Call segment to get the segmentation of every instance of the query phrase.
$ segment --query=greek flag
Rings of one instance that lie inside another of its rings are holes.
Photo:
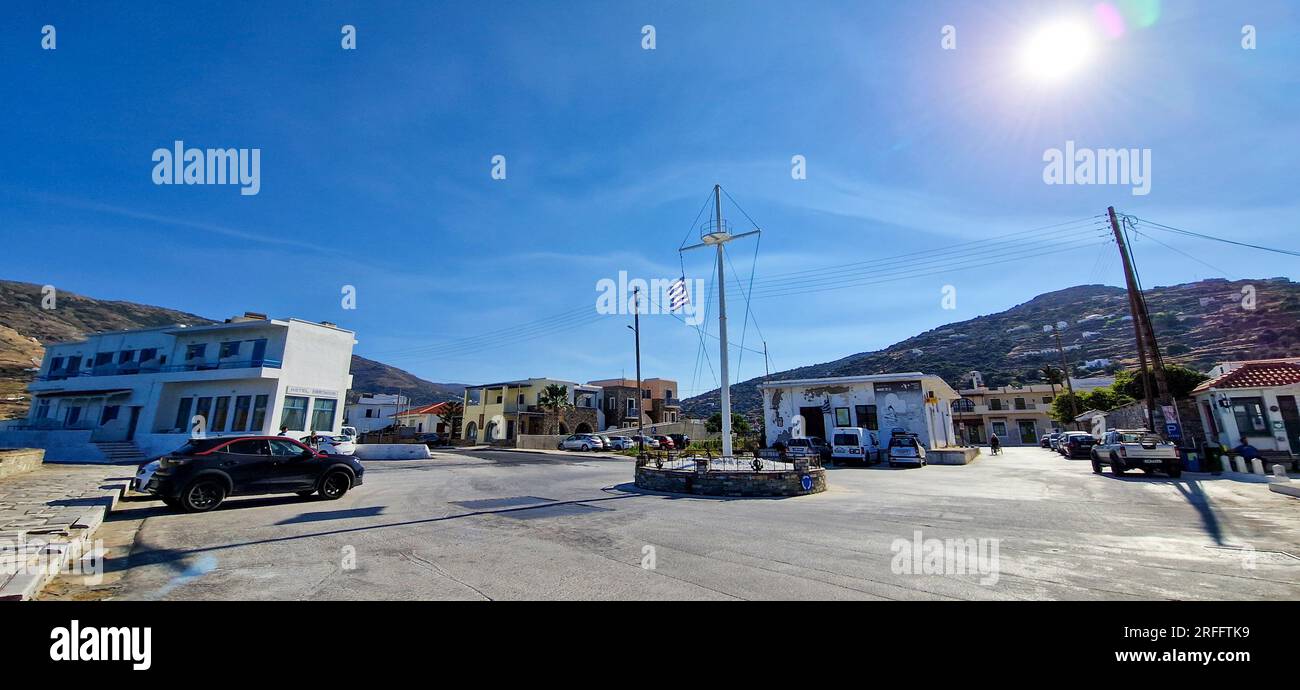
[[[670,311],[677,311],[690,302],[685,279],[684,276],[673,283],[668,289],[666,294],[668,298]]]

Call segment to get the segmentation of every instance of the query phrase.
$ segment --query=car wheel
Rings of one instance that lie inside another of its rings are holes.
[[[565,449],[563,443],[559,443],[561,444],[557,444],[557,450],[563,450]]]
[[[1102,474],[1102,466],[1099,460],[1095,454],[1094,454],[1091,460],[1092,469],[1095,474]]]
[[[351,488],[351,478],[349,474],[341,470],[334,470],[327,473],[322,479],[320,487],[320,493],[322,497],[328,500],[334,500],[342,497]]]
[[[1118,476],[1124,475],[1126,471],[1126,468],[1118,457],[1112,455],[1110,464],[1111,466],[1112,473]]]
[[[227,494],[225,484],[218,479],[201,477],[190,483],[181,494],[179,501],[181,509],[187,512],[205,512],[217,508],[224,500]]]
[[[586,452],[590,450],[590,446],[586,444],[583,444],[580,449],[581,451]]]

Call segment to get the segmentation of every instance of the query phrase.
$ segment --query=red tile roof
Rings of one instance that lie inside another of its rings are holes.
[[[1263,360],[1246,362],[1240,367],[1217,378],[1203,382],[1193,392],[1201,392],[1214,388],[1257,388],[1282,386],[1300,384],[1300,364],[1292,362]]]
[[[411,416],[431,414],[434,415],[441,415],[445,410],[448,402],[440,402],[411,409],[391,415],[395,417],[400,416]]]

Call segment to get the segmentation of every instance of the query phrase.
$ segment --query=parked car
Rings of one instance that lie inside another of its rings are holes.
[[[1059,442],[1064,437],[1066,432],[1053,432],[1049,438],[1049,446],[1051,450],[1059,452]]]
[[[659,442],[661,449],[670,450],[676,450],[676,445],[672,438],[666,435],[656,435],[652,437]]]
[[[832,437],[832,461],[838,464],[863,464],[870,465],[879,463],[879,450],[877,437],[868,430],[857,427],[839,427],[834,429]]]
[[[1044,434],[1040,439],[1040,448],[1050,448],[1051,434]]]
[[[146,462],[137,473],[137,490],[157,496],[169,506],[188,512],[203,512],[215,509],[229,496],[283,493],[296,493],[303,498],[317,492],[325,499],[338,499],[352,488],[363,483],[364,468],[355,456],[333,455],[317,451],[294,439],[275,436],[236,436],[202,439],[192,439],[180,448],[160,457],[152,468]]]
[[[418,435],[416,438],[418,442],[422,443],[431,449],[433,448],[447,445],[448,439],[443,435],[436,432],[429,432]]]
[[[332,455],[343,455],[350,456],[355,455],[356,449],[356,444],[353,439],[345,436],[323,435],[317,434],[316,449],[322,452]]]
[[[923,468],[926,464],[926,451],[916,434],[903,432],[894,432],[891,436],[888,447],[889,467],[895,467],[902,465],[916,465]]]
[[[683,434],[668,434],[668,437],[672,439],[676,448],[680,450],[686,449],[690,444],[692,439],[688,436]]]
[[[817,456],[823,461],[831,460],[833,452],[832,447],[819,437],[809,436],[811,437],[791,439],[784,443],[786,456]]]
[[[575,434],[567,437],[560,442],[558,446],[559,450],[578,450],[582,451],[599,450],[603,449],[603,443],[599,438],[592,434]]]
[[[631,437],[634,448],[639,448],[643,442],[646,449],[660,449],[660,444],[656,438],[649,436],[643,437],[639,435],[635,435]]]
[[[609,436],[609,445],[611,450],[626,450],[634,448],[635,445],[632,438],[627,436]]]
[[[1112,430],[1105,433],[1102,439],[1091,448],[1092,469],[1100,475],[1103,465],[1109,465],[1114,474],[1122,475],[1129,469],[1139,469],[1148,475],[1161,470],[1172,478],[1180,478],[1182,469],[1179,451],[1174,444],[1163,441],[1157,434],[1144,430]]]
[[[1097,440],[1092,435],[1086,432],[1068,432],[1062,439],[1058,440],[1058,446],[1062,455],[1067,458],[1090,457],[1092,448]]]

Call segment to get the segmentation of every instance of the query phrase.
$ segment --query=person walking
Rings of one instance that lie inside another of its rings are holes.
[[[996,434],[992,434],[990,438],[990,447],[993,455],[998,455],[1000,452],[1000,440]]]

